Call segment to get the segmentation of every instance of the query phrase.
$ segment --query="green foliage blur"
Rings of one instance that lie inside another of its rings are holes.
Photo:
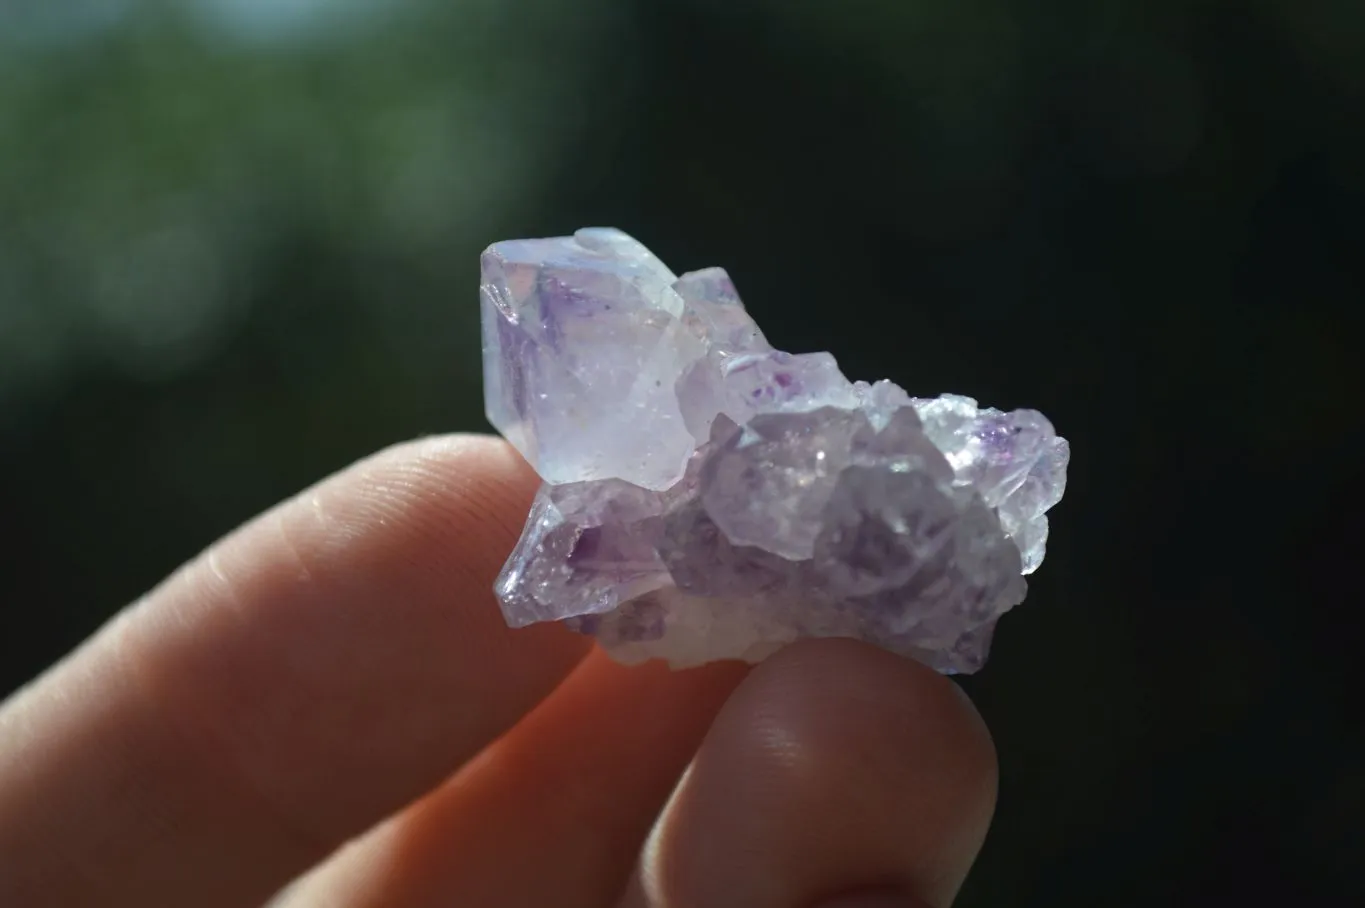
[[[915,393],[967,392],[992,405],[1041,408],[1074,443],[1073,479],[1027,605],[1003,622],[991,667],[966,683],[995,732],[1004,769],[998,825],[959,905],[1004,907],[1365,903],[1365,742],[1352,687],[1359,509],[1365,225],[1365,6],[1343,0],[228,0],[0,0],[0,691],[19,686],[198,549],[262,508],[374,449],[422,433],[483,429],[475,289],[478,252],[491,241],[611,224],[635,234],[678,270],[725,264],[771,340],[787,350],[832,349],[852,378],[892,377]]]

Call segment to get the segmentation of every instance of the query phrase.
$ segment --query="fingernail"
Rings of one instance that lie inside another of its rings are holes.
[[[923,902],[913,897],[893,889],[877,889],[860,891],[839,896],[832,900],[819,903],[815,908],[927,908]]]

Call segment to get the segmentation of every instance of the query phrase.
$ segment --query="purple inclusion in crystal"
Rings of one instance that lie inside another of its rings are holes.
[[[679,668],[730,657],[756,661],[802,636],[859,638],[948,672],[973,672],[984,664],[999,615],[1024,600],[1025,579],[1044,559],[1048,512],[1064,494],[1069,448],[1039,412],[1001,412],[956,395],[915,400],[892,382],[849,382],[829,353],[791,354],[773,350],[744,308],[726,272],[715,267],[677,277],[642,245],[618,230],[589,228],[570,237],[504,242],[485,251],[481,285],[486,406],[490,422],[535,466],[545,483],[495,589],[507,621],[515,627],[555,619],[594,637],[620,662],[663,658]]]

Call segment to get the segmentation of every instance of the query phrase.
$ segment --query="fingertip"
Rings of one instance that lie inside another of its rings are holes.
[[[980,846],[994,808],[997,769],[993,744],[982,720],[952,682],[922,666],[851,640],[820,640],[793,645],[756,668],[722,710],[659,826],[644,874],[658,904],[795,908],[862,887],[889,885],[911,893],[932,905],[946,905],[958,889]]]
[[[432,788],[513,725],[557,686],[582,658],[589,642],[559,625],[509,630],[493,596],[493,580],[514,543],[537,485],[534,474],[505,442],[474,435],[405,442],[355,464],[241,528],[184,568],[34,685],[29,701],[49,704],[17,760],[0,761],[1,839],[10,844],[24,875],[0,883],[0,893],[39,886],[51,903],[85,903],[93,886],[108,905],[145,902],[148,890],[174,902],[192,889],[199,905],[245,904]],[[98,880],[60,873],[65,860],[109,869]]]
[[[515,721],[566,675],[587,651],[587,641],[559,626],[509,630],[494,601],[492,582],[516,539],[537,485],[534,473],[505,441],[479,436],[453,434],[396,444],[324,480],[216,545],[146,603],[137,640],[142,672],[159,705],[287,807],[331,829],[353,826],[418,794]],[[324,787],[342,776],[366,777],[366,785],[347,784],[348,798],[331,798]],[[385,731],[355,739],[354,729],[364,723]],[[393,795],[394,783],[410,778],[401,795]]]

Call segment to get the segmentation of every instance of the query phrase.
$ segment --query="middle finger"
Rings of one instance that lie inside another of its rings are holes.
[[[725,698],[745,675],[746,666],[727,662],[677,673],[656,662],[632,668],[619,667],[597,650],[538,709],[435,792],[349,846],[302,880],[283,902],[291,908],[322,904],[335,908],[416,908],[467,904],[488,908],[552,904],[559,908],[599,908],[616,900],[635,862],[641,842]]]

